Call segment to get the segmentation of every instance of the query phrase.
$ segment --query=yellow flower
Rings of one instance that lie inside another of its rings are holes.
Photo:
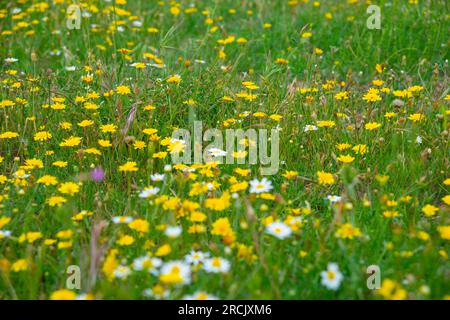
[[[109,140],[105,140],[100,139],[99,138],[98,143],[101,147],[107,148],[105,147],[111,147],[112,145],[110,141]]]
[[[73,231],[69,229],[65,230],[63,230],[59,231],[56,235],[57,238],[63,239],[67,239],[72,237],[73,235]]]
[[[37,141],[46,141],[52,138],[52,136],[49,132],[45,131],[39,131],[41,132],[37,132],[34,136],[34,140]]]
[[[439,208],[436,207],[432,205],[428,204],[422,208],[422,212],[428,217],[434,216],[439,209]]]
[[[173,6],[170,8],[170,12],[171,14],[176,16],[180,14],[180,12],[181,12],[179,8],[175,6]]]
[[[105,259],[102,267],[102,271],[107,277],[110,282],[114,277],[114,270],[118,267],[119,263],[116,258],[118,251],[117,249],[111,249]]]
[[[168,78],[167,78],[166,82],[170,83],[174,83],[177,84],[181,82],[181,78],[180,76],[176,74],[177,75],[173,75]]]
[[[367,150],[367,146],[364,144],[357,144],[359,145],[355,145],[352,149],[356,154],[359,154],[364,155],[365,154]]]
[[[446,225],[448,226],[438,226],[437,229],[440,234],[441,238],[446,240],[450,240],[450,225]]]
[[[382,296],[384,299],[393,300],[403,300],[407,298],[407,292],[398,283],[394,281],[389,279],[385,279],[382,283],[381,287],[378,291],[377,289],[377,294]]]
[[[228,218],[218,218],[212,225],[212,229],[211,234],[213,235],[226,236],[233,232],[231,225]]]
[[[84,120],[80,122],[79,121],[78,126],[83,127],[87,127],[92,125],[95,123],[91,120]]]
[[[330,120],[320,120],[322,121],[317,121],[317,126],[320,127],[333,127],[335,126],[335,122]]]
[[[398,216],[399,212],[398,214],[398,211],[395,211],[387,210],[383,212],[383,215],[388,218],[393,218],[397,216]]]
[[[105,124],[107,125],[102,125],[100,128],[103,133],[113,133],[117,130],[117,126],[113,124]]]
[[[65,161],[56,161],[52,163],[52,165],[58,167],[62,168],[66,167],[68,163]]]
[[[367,102],[374,102],[381,101],[382,99],[380,95],[376,92],[372,92],[374,91],[366,93],[363,97],[363,100]]]
[[[21,235],[18,240],[20,244],[21,243],[27,241],[28,243],[32,243],[41,238],[42,236],[43,235],[39,232],[28,232],[26,233]]]
[[[205,200],[204,204],[205,208],[207,208],[216,211],[222,211],[228,208],[231,204],[230,200],[231,198],[229,193],[228,192],[224,192],[222,196],[218,198],[210,198]]]
[[[155,253],[155,256],[162,257],[160,256],[165,256],[171,253],[171,248],[169,244],[165,244],[161,246],[160,246]]]
[[[6,131],[8,132],[5,132],[0,134],[0,139],[11,139],[19,136],[20,135],[16,132]]]
[[[0,217],[0,229],[1,229],[7,224],[11,221],[11,218],[9,217],[4,216]]]
[[[135,69],[144,69],[146,68],[146,64],[141,62],[136,62],[138,63],[134,63],[133,66]]]
[[[410,120],[414,122],[417,122],[422,120],[426,117],[423,114],[419,113],[413,113],[415,114],[411,114],[408,118]]]
[[[442,199],[445,204],[450,205],[450,195],[447,195],[442,198]]]
[[[336,237],[344,239],[352,239],[356,237],[356,238],[361,236],[362,234],[359,228],[355,227],[351,224],[350,223],[346,223],[342,225],[341,225],[337,231],[335,235],[336,235]]]
[[[387,175],[376,175],[375,178],[379,183],[383,185],[384,184],[389,180],[389,176]]]
[[[37,183],[41,184],[45,184],[47,186],[52,185],[56,185],[58,182],[57,178],[51,175],[45,175],[43,176],[37,180]]]
[[[50,206],[54,207],[55,206],[59,206],[68,201],[64,198],[60,196],[53,196],[48,199],[47,198],[47,202]]]
[[[331,185],[335,183],[335,180],[333,174],[322,171],[319,171],[316,173],[319,181],[320,186],[321,185]]]
[[[281,58],[277,58],[275,61],[275,63],[282,65],[286,65],[288,64],[288,60]]]
[[[60,144],[61,147],[71,147],[78,146],[81,142],[82,138],[73,136],[70,137],[64,140]]]

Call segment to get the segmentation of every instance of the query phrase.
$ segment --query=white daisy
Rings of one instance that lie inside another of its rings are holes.
[[[303,131],[306,132],[310,131],[314,131],[318,130],[317,126],[313,125],[305,125]]]
[[[204,270],[209,273],[226,273],[229,271],[230,267],[230,262],[227,260],[220,257],[213,257],[215,258],[206,259],[203,266]]]
[[[3,60],[7,63],[13,63],[18,61],[18,59],[10,57],[6,58]]]
[[[249,192],[252,193],[262,193],[270,191],[272,188],[273,190],[272,182],[266,178],[262,178],[262,180],[260,181],[256,178],[251,181],[250,182],[250,188]]]
[[[185,256],[185,261],[190,264],[197,265],[200,263],[202,263],[205,259],[209,257],[211,255],[207,252],[204,253],[204,252],[192,250],[190,253]]]
[[[132,265],[134,270],[139,271],[145,270],[153,274],[153,275],[157,275],[158,273],[157,268],[159,268],[162,264],[162,260],[159,258],[154,257],[152,258],[147,256],[143,256],[137,258],[133,260],[133,264]]]
[[[321,272],[321,284],[327,287],[328,289],[333,290],[337,290],[339,287],[343,279],[343,276],[339,269],[338,265],[335,263],[329,263],[327,267],[327,270]]]
[[[284,239],[290,236],[292,232],[292,230],[289,226],[284,223],[279,221],[275,221],[267,225],[266,230],[267,233],[272,235],[280,239]]]

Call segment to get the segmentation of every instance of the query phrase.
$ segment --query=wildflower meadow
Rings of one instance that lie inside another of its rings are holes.
[[[0,10],[0,300],[180,299],[394,299],[450,299],[450,163],[449,54],[450,2],[445,0],[239,0],[14,0],[2,0]]]

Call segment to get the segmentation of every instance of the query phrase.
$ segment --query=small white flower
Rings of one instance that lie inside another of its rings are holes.
[[[327,267],[327,270],[321,272],[321,284],[327,287],[328,289],[333,290],[337,290],[339,287],[343,279],[343,276],[339,269],[338,265],[335,263],[329,263]]]
[[[133,260],[133,264],[132,265],[134,270],[139,271],[146,270],[154,275],[158,274],[157,268],[159,268],[162,264],[162,260],[159,258],[154,257],[152,258],[147,256],[143,256],[137,258]]]
[[[135,27],[139,27],[137,28],[142,27],[142,22],[138,20],[136,20],[132,22],[132,25]]]
[[[218,298],[203,291],[199,291],[191,295],[185,295],[183,298],[183,300],[218,300]]]
[[[10,57],[6,58],[3,60],[7,63],[13,63],[18,61],[18,59]]]
[[[148,198],[152,196],[157,194],[160,190],[158,187],[148,187],[139,193],[139,198]]]
[[[150,177],[151,180],[155,182],[159,181],[163,181],[163,180],[165,176],[165,174],[161,174],[155,173],[157,174],[152,174]]]
[[[117,278],[122,279],[126,279],[131,273],[131,269],[127,266],[119,265],[114,271],[114,276]]]
[[[213,157],[221,157],[227,155],[227,152],[221,149],[217,148],[210,148],[208,151],[209,154]]]
[[[262,178],[262,180],[260,181],[256,178],[250,181],[250,188],[249,192],[252,193],[262,193],[270,191],[272,188],[273,190],[272,182],[266,178]]]
[[[173,167],[169,164],[168,164],[164,166],[164,172],[171,172],[172,168]]]
[[[119,32],[123,32],[125,30],[123,26],[117,26],[117,31]]]
[[[215,258],[206,259],[203,266],[204,270],[209,273],[226,273],[229,271],[230,267],[230,262],[227,260],[220,257],[213,257]]]
[[[276,221],[267,225],[266,230],[267,233],[276,237],[280,239],[284,239],[290,236],[292,232],[292,230],[289,226],[282,222]]]
[[[65,67],[66,71],[75,71],[76,69],[76,67],[74,66],[67,66]]]
[[[190,264],[197,265],[200,263],[202,263],[205,259],[209,257],[210,254],[207,251],[206,253],[199,251],[192,250],[190,253],[185,256],[185,261]]]
[[[175,238],[179,236],[182,232],[182,227],[180,226],[167,226],[165,230],[165,235],[170,238]]]
[[[11,231],[7,230],[0,230],[0,239],[10,237],[11,235]]]
[[[133,218],[129,216],[114,216],[112,219],[113,223],[118,224],[127,224],[133,221]]]
[[[327,199],[332,203],[340,202],[342,198],[340,196],[334,195],[329,195],[328,194]]]

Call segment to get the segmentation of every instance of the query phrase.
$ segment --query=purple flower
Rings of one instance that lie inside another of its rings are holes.
[[[105,174],[104,170],[100,167],[95,167],[91,172],[91,178],[96,182],[100,182],[104,179],[105,175]]]

